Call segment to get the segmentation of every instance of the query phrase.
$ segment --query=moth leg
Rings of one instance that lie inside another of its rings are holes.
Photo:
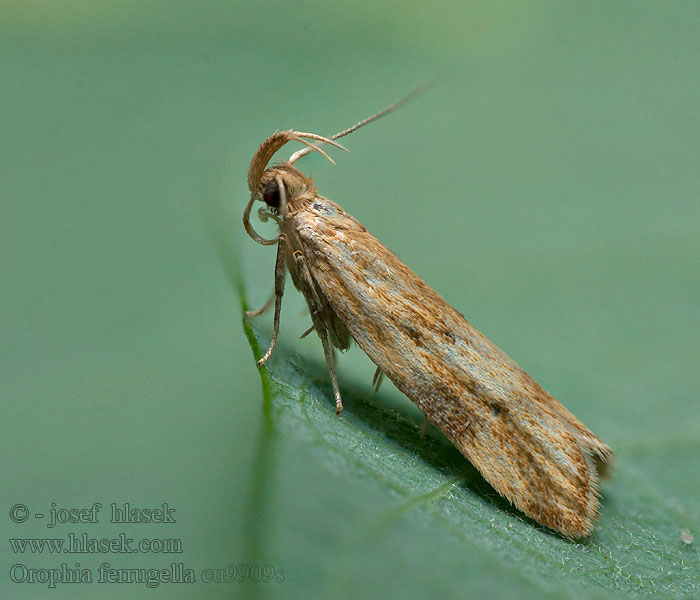
[[[279,324],[282,298],[284,291],[285,278],[286,272],[284,254],[286,246],[287,238],[285,234],[280,234],[279,238],[277,254],[275,266],[275,291],[274,289],[275,303],[273,329],[270,345],[266,353],[257,363],[257,367],[262,367],[268,360],[275,346],[279,331]]]
[[[425,437],[427,430],[428,421],[427,417],[424,416],[420,432],[420,437],[421,439]]]
[[[258,316],[267,311],[272,304],[272,303],[275,298],[275,292],[274,289],[262,307],[256,310],[245,311],[244,316],[247,318],[253,318]]]
[[[300,339],[302,339],[309,335],[315,329],[313,325],[305,331],[300,337]]]
[[[375,393],[378,393],[380,387],[383,381],[384,377],[384,373],[379,366],[377,367],[372,380],[372,386],[374,389]]]
[[[314,328],[317,332],[321,340],[328,369],[330,374],[336,405],[336,414],[339,415],[343,408],[338,382],[335,370],[335,363],[333,351],[330,345],[328,338],[327,330],[324,322],[320,315],[321,309],[321,303],[319,299],[302,253],[297,251],[294,256],[302,282],[303,292],[310,306],[310,311]]]

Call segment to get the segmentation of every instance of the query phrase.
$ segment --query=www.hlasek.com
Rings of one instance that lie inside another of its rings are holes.
[[[170,554],[183,552],[182,540],[178,538],[142,538],[136,541],[124,532],[113,538],[93,538],[84,533],[78,535],[69,532],[65,537],[57,538],[9,538],[11,549],[14,554],[42,554],[46,553],[55,554],[63,553],[67,554],[100,553],[157,553]]]

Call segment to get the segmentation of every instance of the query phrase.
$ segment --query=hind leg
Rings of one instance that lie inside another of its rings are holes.
[[[302,290],[309,306],[313,324],[321,340],[327,365],[330,375],[335,398],[336,408],[336,414],[340,414],[343,408],[338,382],[335,370],[335,363],[333,349],[330,344],[328,333],[325,323],[321,315],[322,311],[322,305],[319,298],[303,254],[298,251],[293,254],[302,283]]]

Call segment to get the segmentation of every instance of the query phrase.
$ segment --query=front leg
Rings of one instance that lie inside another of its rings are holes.
[[[286,272],[285,257],[285,253],[287,238],[286,234],[279,234],[278,247],[275,266],[275,303],[273,329],[270,346],[265,354],[257,363],[257,367],[262,367],[270,357],[275,346],[279,331],[279,324],[281,308],[281,303],[284,290]]]
[[[313,324],[321,340],[327,365],[330,375],[335,398],[336,408],[336,414],[339,415],[343,408],[337,377],[335,371],[333,351],[329,342],[326,326],[322,316],[323,307],[316,291],[314,283],[302,252],[296,250],[294,257],[302,284],[302,290],[309,306]]]

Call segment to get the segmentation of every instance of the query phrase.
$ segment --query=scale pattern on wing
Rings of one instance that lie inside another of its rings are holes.
[[[494,488],[530,517],[573,538],[589,534],[598,512],[598,477],[593,458],[603,462],[612,454],[609,448],[514,362],[469,323],[353,218],[328,199],[318,197],[295,210],[291,222],[320,289],[358,344],[374,362],[468,458]]]

